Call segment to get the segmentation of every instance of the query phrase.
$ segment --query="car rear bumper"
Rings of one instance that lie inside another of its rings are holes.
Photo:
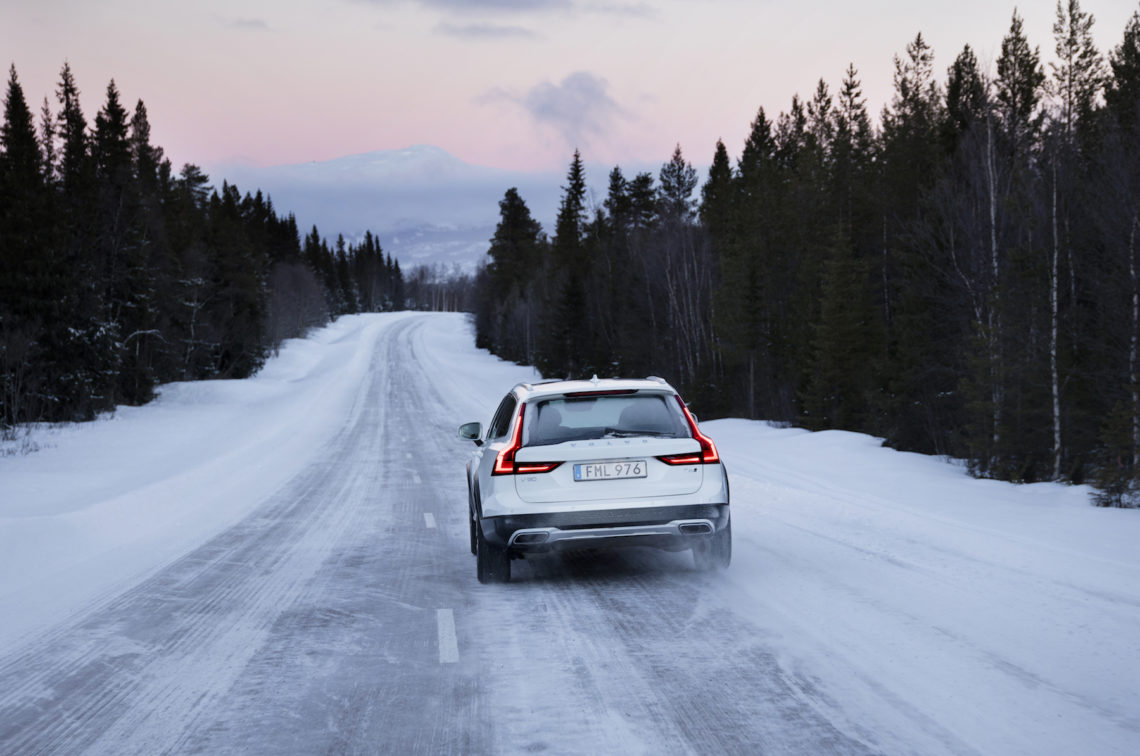
[[[729,519],[729,504],[690,505],[510,515],[484,518],[480,521],[485,538],[496,546],[508,548],[515,552],[539,552],[570,548],[604,547],[634,545],[677,550],[689,548],[694,540],[705,537],[727,526]]]

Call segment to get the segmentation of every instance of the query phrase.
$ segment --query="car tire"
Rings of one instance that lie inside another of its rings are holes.
[[[477,509],[471,483],[470,477],[468,475],[468,493],[470,550],[472,555],[477,555],[476,534],[476,515]]]
[[[715,570],[727,568],[731,561],[732,546],[731,525],[731,520],[723,529],[706,538],[704,538],[693,546],[692,550],[695,567],[700,570]]]
[[[474,525],[476,537],[477,577],[479,582],[484,584],[509,582],[510,577],[510,564],[509,555],[506,549],[497,547],[487,542],[480,526]]]

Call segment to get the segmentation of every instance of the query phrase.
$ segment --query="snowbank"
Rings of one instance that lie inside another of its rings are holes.
[[[110,417],[41,434],[42,451],[26,456],[0,458],[0,618],[0,645],[81,607],[95,596],[120,590],[181,555],[243,517],[305,465],[343,423],[373,358],[373,346],[382,329],[411,313],[345,317],[302,340],[288,340],[258,375],[250,379],[174,383],[161,387],[157,400],[143,407],[122,407]]]
[[[782,665],[838,702],[832,715],[889,752],[949,753],[1131,753],[1140,742],[1140,721],[1135,710],[1140,691],[1140,512],[1091,507],[1089,487],[1054,484],[1019,485],[971,478],[962,467],[939,459],[883,448],[877,439],[855,433],[773,428],[758,422],[722,420],[702,424],[719,445],[731,475],[734,517],[734,561],[728,576],[739,612],[776,634],[770,645],[783,650]]]

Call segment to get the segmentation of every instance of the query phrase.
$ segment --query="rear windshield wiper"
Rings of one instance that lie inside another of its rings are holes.
[[[664,436],[671,437],[675,435],[674,433],[654,430],[636,430],[613,428],[604,428],[603,438],[609,437],[620,438],[638,437],[641,436],[662,437]]]

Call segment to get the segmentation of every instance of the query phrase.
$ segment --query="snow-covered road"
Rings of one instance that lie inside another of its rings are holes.
[[[171,385],[156,404],[46,438],[43,452],[0,462],[0,753],[865,753],[1140,753],[1140,513],[1088,507],[1086,488],[975,481],[947,462],[886,450],[865,436],[836,432],[814,434],[733,419],[704,423],[728,463],[733,491],[734,563],[724,574],[696,572],[688,555],[639,550],[550,556],[516,564],[509,585],[479,586],[468,547],[463,462],[471,447],[454,436],[459,422],[486,419],[509,386],[534,374],[476,351],[462,315],[404,314],[350,317],[286,349],[253,381]]]

